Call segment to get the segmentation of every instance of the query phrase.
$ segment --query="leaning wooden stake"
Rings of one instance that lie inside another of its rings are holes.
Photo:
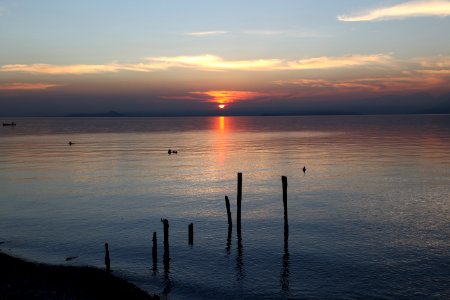
[[[238,173],[238,177],[237,196],[237,230],[238,236],[241,232],[241,210],[242,192],[242,173]]]
[[[110,273],[110,257],[109,252],[108,243],[105,243],[105,262],[106,272]]]
[[[190,223],[188,227],[189,235],[189,245],[193,245],[193,239],[194,235],[193,228],[193,223]]]
[[[228,196],[225,196],[225,202],[227,211],[228,223],[228,227],[231,228],[232,226],[232,217],[230,207],[230,202]]]
[[[284,214],[284,235],[285,239],[287,239],[289,234],[288,215],[287,204],[287,185],[288,185],[286,176],[282,176],[283,195]]]
[[[154,231],[152,240],[153,244],[152,249],[152,253],[153,265],[155,266],[157,263],[157,233],[155,232]]]

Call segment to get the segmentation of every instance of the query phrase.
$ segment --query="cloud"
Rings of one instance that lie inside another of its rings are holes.
[[[211,71],[228,71],[232,70],[241,71],[266,71],[289,70],[327,69],[342,68],[366,65],[381,64],[387,64],[392,62],[391,56],[384,54],[376,54],[374,55],[355,55],[336,57],[323,57],[311,58],[294,61],[279,59],[236,60],[230,61],[214,55],[192,56],[162,57],[157,57],[149,58],[150,61],[169,67],[190,68]]]
[[[206,96],[208,102],[212,102],[220,104],[227,104],[239,101],[249,100],[252,99],[267,96],[268,94],[260,92],[248,91],[244,91],[222,90],[218,91],[212,90],[214,91],[196,92],[191,92],[191,94],[198,95]]]
[[[367,12],[354,15],[340,15],[336,18],[340,21],[352,22],[365,21],[371,21],[395,19],[402,19],[414,17],[420,17],[433,16],[444,17],[450,15],[450,1],[438,0],[421,0],[419,1],[410,1],[392,6],[375,9]]]
[[[275,84],[285,86],[296,87],[299,92],[294,96],[319,96],[344,94],[379,93],[377,94],[395,93],[414,92],[431,90],[435,89],[439,89],[446,84],[446,80],[438,76],[424,76],[419,73],[414,76],[380,77],[355,79],[353,80],[335,80],[313,79],[298,79],[281,81],[276,81]]]
[[[422,67],[426,68],[441,69],[445,69],[449,70],[450,68],[450,56],[437,56],[439,57],[429,58],[425,58],[417,59],[417,61]]]
[[[295,61],[279,59],[234,60],[226,60],[220,57],[212,55],[192,56],[158,57],[153,57],[147,58],[146,62],[131,64],[124,64],[116,63],[100,65],[86,65],[82,64],[72,65],[28,64],[23,64],[5,65],[0,67],[0,72],[22,72],[36,74],[63,75],[74,75],[89,74],[112,73],[122,71],[147,72],[160,71],[175,68],[183,68],[207,71],[266,71],[289,70],[302,70],[325,69],[345,68],[368,65],[381,64],[388,64],[392,62],[391,56],[384,54],[376,54],[374,55],[355,55],[336,57],[321,57],[304,59]]]
[[[193,36],[203,36],[220,35],[225,34],[228,32],[226,31],[204,31],[200,32],[192,32],[186,33],[186,35]]]
[[[113,65],[61,65],[39,64],[16,64],[12,65],[5,65],[0,68],[0,72],[21,72],[37,74],[45,74],[58,75],[65,74],[69,75],[86,74],[96,74],[101,73],[116,72],[121,69],[120,66],[112,64]]]
[[[392,63],[392,59],[390,55],[382,54],[377,54],[375,55],[356,55],[337,57],[321,57],[305,59],[287,63],[287,69],[303,70],[312,69],[327,69],[342,68],[358,66],[366,65],[381,64],[388,64]]]
[[[168,66],[168,67],[189,68],[212,71],[242,70],[253,71],[271,70],[280,67],[283,61],[279,59],[269,59],[247,60],[240,60],[230,61],[214,55],[204,55],[200,56],[188,56],[166,57],[155,57],[149,58],[149,61],[154,62]]]
[[[38,90],[44,90],[56,87],[61,85],[46,83],[7,83],[5,84],[0,84],[0,91],[19,91]]]

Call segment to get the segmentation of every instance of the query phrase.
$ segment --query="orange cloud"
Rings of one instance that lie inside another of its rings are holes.
[[[45,83],[9,83],[5,84],[0,84],[0,91],[18,91],[23,90],[21,91],[34,90],[44,90],[55,87],[59,86],[60,85]]]
[[[204,95],[208,97],[208,102],[212,102],[220,104],[227,104],[232,103],[238,101],[248,100],[253,99],[259,97],[267,96],[267,94],[259,92],[247,91],[227,91],[221,90],[223,91],[216,91],[196,92],[192,92],[192,94],[200,95]]]
[[[351,22],[384,20],[391,19],[401,19],[413,17],[434,16],[438,16],[442,17],[450,15],[450,1],[436,0],[422,0],[418,1],[411,1],[387,7],[372,10],[365,13],[362,13],[351,16],[347,15],[340,15],[336,18],[341,21]]]

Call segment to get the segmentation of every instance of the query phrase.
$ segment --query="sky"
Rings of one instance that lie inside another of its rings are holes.
[[[0,116],[52,116],[76,113],[93,113],[114,110],[122,113],[159,115],[309,113],[358,112],[415,112],[432,108],[438,111],[442,102],[450,108],[450,0],[240,0],[131,0],[123,1],[89,0],[68,1],[0,0]]]

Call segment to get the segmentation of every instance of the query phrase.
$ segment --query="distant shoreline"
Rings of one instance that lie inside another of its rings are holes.
[[[157,295],[150,295],[127,281],[109,274],[102,270],[92,267],[82,267],[51,265],[31,262],[0,252],[0,293],[3,299],[108,299],[160,299]]]

